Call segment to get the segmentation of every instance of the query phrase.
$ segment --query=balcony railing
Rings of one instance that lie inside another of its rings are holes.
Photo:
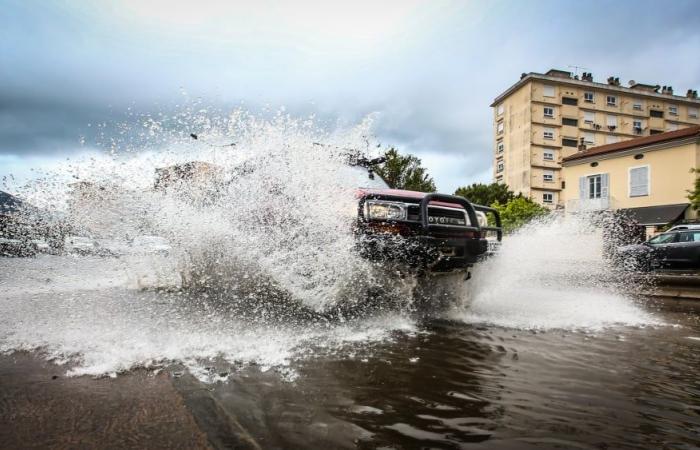
[[[601,197],[603,198],[587,199],[574,199],[566,201],[566,207],[567,211],[572,212],[597,211],[612,209],[614,202],[612,198],[608,197]]]

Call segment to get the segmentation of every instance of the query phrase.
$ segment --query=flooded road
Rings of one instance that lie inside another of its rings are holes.
[[[505,298],[488,312],[478,299],[466,309],[420,314],[410,311],[381,311],[355,319],[333,321],[303,318],[280,320],[272,315],[256,322],[190,294],[142,289],[134,285],[133,263],[115,259],[42,256],[36,259],[4,259],[0,308],[0,398],[1,448],[51,447],[324,448],[698,448],[700,437],[700,304],[631,299],[623,305],[609,295],[603,303],[584,289],[568,288],[567,295],[589,305],[589,311],[578,313],[561,297],[562,308],[555,307],[558,290],[537,288],[543,302],[530,305],[542,324],[550,320],[552,327],[512,326],[533,321],[527,312],[528,298]],[[513,306],[512,315],[495,322],[507,302]],[[584,327],[562,327],[578,314]],[[594,324],[607,311],[623,316]]]

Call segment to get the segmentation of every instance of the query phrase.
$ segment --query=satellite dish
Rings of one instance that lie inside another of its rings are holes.
[[[631,86],[635,85],[636,83],[636,81],[634,80],[629,80],[628,84]]]

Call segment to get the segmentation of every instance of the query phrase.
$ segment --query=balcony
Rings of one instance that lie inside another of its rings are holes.
[[[588,212],[608,210],[613,208],[614,200],[610,197],[601,197],[603,198],[591,199],[574,199],[566,201],[566,208],[567,212]]]

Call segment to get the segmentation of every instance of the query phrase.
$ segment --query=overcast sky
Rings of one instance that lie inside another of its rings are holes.
[[[491,179],[491,101],[526,72],[581,65],[601,81],[611,75],[653,84],[673,85],[677,93],[700,88],[700,1],[436,1],[251,1],[164,0],[74,1],[3,0],[0,15],[0,176],[12,173],[25,177],[30,169],[84,151],[79,141],[84,134],[88,143],[96,140],[90,123],[124,121],[126,109],[145,112],[166,108],[182,100],[182,91],[222,107],[285,107],[293,114],[317,113],[320,117],[352,123],[371,113],[378,113],[375,130],[378,141],[421,156],[442,191],[451,192],[456,186]]]

